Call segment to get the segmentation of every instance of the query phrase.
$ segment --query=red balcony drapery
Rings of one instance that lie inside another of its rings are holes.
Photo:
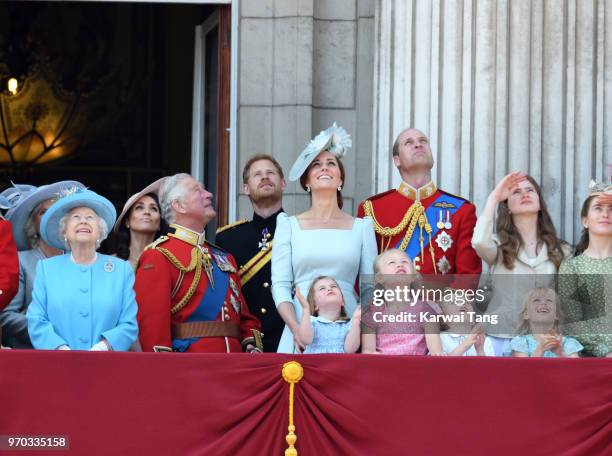
[[[69,435],[71,454],[98,455],[189,455],[284,454],[288,420],[288,385],[281,377],[282,364],[295,359],[304,367],[304,378],[296,385],[295,418],[298,455],[458,454],[591,455],[612,454],[612,359],[534,359],[419,357],[360,355],[260,355],[55,352],[6,350],[0,351],[0,435]]]

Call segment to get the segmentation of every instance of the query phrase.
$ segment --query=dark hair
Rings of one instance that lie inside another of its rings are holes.
[[[118,229],[116,254],[120,258],[125,260],[129,259],[131,238],[130,231],[126,226],[125,223],[129,219],[135,204],[133,204],[127,212],[124,217],[121,224]],[[154,200],[160,210],[160,228],[155,234],[154,239],[157,239],[159,236],[168,232],[168,225],[161,216],[161,208],[157,194],[153,193],[149,193],[142,196],[149,196]]]
[[[513,269],[518,255],[518,251],[524,242],[513,221],[508,206],[507,199],[498,204],[496,230],[500,242],[499,250],[500,249],[504,266],[508,269]],[[527,175],[527,180],[533,185],[539,198],[540,206],[537,223],[537,237],[538,241],[542,241],[546,244],[548,251],[548,257],[558,270],[564,256],[562,247],[563,243],[557,236],[556,230],[548,211],[542,193],[541,189],[533,177]]]
[[[574,252],[574,256],[578,256],[582,254],[588,247],[590,241],[588,229],[583,227],[580,238],[575,248]],[[582,206],[580,215],[581,219],[587,217],[592,202],[598,195],[589,195],[585,200]]]
[[[253,164],[258,161],[267,160],[271,162],[275,167],[281,178],[284,179],[283,171],[279,163],[271,156],[267,154],[256,154],[249,159],[244,166],[242,176],[243,180],[243,184],[247,184],[249,179],[250,169]]]
[[[306,183],[309,172],[312,166],[312,161],[311,163],[300,177],[300,184],[303,189],[306,190]],[[338,164],[341,174],[341,178],[343,185],[346,183],[345,178],[345,170],[342,162],[340,158],[334,155]],[[343,199],[341,191],[337,189],[337,199],[338,206],[341,210],[343,206]]]

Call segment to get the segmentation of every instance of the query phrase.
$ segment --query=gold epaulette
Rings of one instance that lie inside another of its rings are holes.
[[[429,237],[429,249],[432,259],[434,271],[437,275],[437,271],[433,247],[431,244],[431,237],[432,229],[426,216],[425,209],[420,201],[415,201],[406,212],[399,224],[393,227],[386,227],[381,225],[375,216],[373,206],[370,200],[364,201],[364,213],[373,219],[375,233],[376,232],[381,238],[380,248],[381,252],[385,251],[389,249],[392,238],[406,230],[400,245],[400,250],[406,251],[407,246],[418,224],[420,231],[419,239],[421,250],[421,258],[424,258],[424,246],[423,229]],[[385,237],[387,241],[385,245]]]
[[[153,249],[158,248],[156,247],[169,239],[169,237],[165,235],[162,235],[156,240],[152,243],[146,246],[145,249],[146,250]]]
[[[230,224],[225,225],[216,229],[216,234],[218,234],[226,230],[240,225],[248,222],[248,220],[244,219],[243,219]]]

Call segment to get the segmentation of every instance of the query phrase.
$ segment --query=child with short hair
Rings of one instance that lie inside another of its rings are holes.
[[[354,353],[358,350],[360,343],[360,326],[361,308],[357,306],[350,321],[347,315],[344,305],[344,298],[341,290],[334,278],[327,276],[319,276],[313,280],[306,300],[297,287],[296,292],[296,297],[302,306],[303,314],[298,330],[299,336],[306,346],[303,354],[324,353]]]
[[[395,300],[386,300],[379,312],[373,304],[364,315],[362,322],[371,332],[362,334],[362,353],[371,354],[416,355],[443,355],[439,334],[439,327],[437,323],[431,323],[423,322],[421,315],[425,313],[437,313],[429,304],[423,301],[413,301],[409,299],[405,302],[399,302]],[[398,287],[411,287],[417,278],[416,271],[412,262],[405,252],[399,249],[390,249],[378,255],[374,262],[374,271],[379,289],[392,290]],[[399,323],[389,322],[392,318],[403,314],[412,316],[412,320]],[[381,318],[387,318],[386,322],[380,322]]]
[[[562,335],[559,330],[560,313],[557,293],[550,288],[540,287],[532,290],[528,295],[523,309],[519,316],[522,322],[518,329],[519,335],[513,338],[509,345],[513,356],[518,357],[579,357],[579,353],[584,348],[576,339]]]

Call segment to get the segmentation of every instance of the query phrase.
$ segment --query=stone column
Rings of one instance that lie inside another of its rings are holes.
[[[239,67],[238,167],[236,175],[240,177],[245,161],[256,152],[270,153],[279,161],[287,174],[297,156],[312,137],[335,121],[347,129],[353,139],[354,148],[344,161],[348,180],[343,191],[345,198],[345,211],[354,213],[358,202],[372,193],[370,163],[371,165],[373,81],[372,63],[374,53],[373,30],[375,0],[241,0]],[[288,184],[283,206],[291,215],[303,210],[309,205],[309,196],[296,184]],[[250,217],[251,209],[248,199],[242,194],[238,199],[238,218]],[[240,192],[242,181],[238,178],[236,184]]]
[[[571,242],[579,236],[578,214],[590,178],[603,179],[606,164],[612,162],[612,130],[604,127],[612,118],[612,5],[604,0],[533,1],[521,0],[381,0],[376,2],[375,25],[373,179],[377,191],[383,191],[398,184],[400,178],[390,159],[392,141],[403,128],[414,125],[429,135],[436,159],[434,178],[443,189],[473,200],[481,207],[497,181],[511,170],[521,170],[530,174],[542,185],[548,206],[560,235]]]

